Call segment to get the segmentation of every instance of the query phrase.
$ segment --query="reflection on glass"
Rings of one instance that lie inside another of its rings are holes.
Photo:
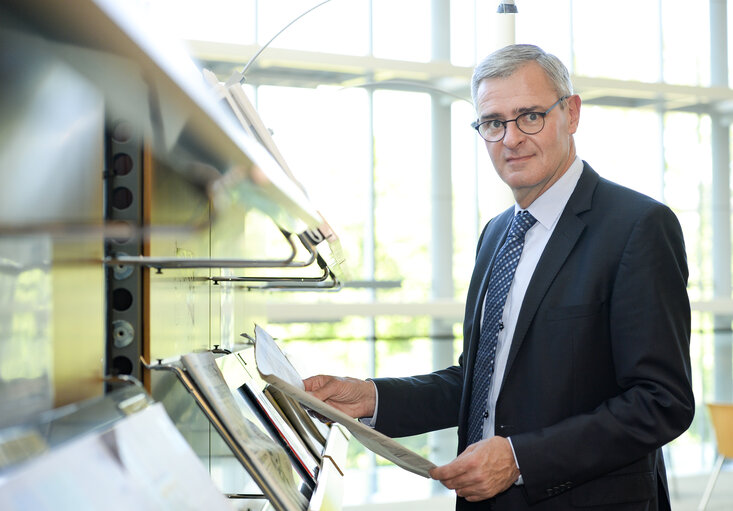
[[[50,267],[51,253],[51,240],[46,236],[0,238],[0,427],[19,423],[40,412],[51,408],[53,403],[51,321],[52,308]]]

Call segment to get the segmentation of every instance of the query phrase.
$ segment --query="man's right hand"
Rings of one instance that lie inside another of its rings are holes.
[[[324,375],[316,375],[303,380],[307,392],[321,400],[354,418],[372,417],[375,411],[376,401],[376,390],[372,382],[348,377],[339,377]]]

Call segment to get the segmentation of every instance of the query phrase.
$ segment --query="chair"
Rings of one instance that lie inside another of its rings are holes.
[[[706,508],[725,458],[733,458],[733,403],[707,403],[707,407],[716,438],[718,455],[701,501],[698,507],[698,511],[704,511]]]

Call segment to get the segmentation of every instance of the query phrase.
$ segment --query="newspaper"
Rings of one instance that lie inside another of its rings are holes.
[[[0,476],[0,509],[7,511],[105,510],[110,511],[235,511],[234,503],[223,496],[213,483],[207,470],[170,419],[160,402],[106,425],[110,427],[101,431],[91,430],[23,463],[15,465]],[[82,421],[79,426],[92,426]]]
[[[429,479],[428,471],[437,465],[387,436],[365,425],[337,409],[312,396],[305,391],[302,379],[296,370],[279,348],[272,337],[260,326],[255,325],[255,359],[259,373],[265,381],[301,403],[311,410],[345,427],[367,448],[404,469]]]

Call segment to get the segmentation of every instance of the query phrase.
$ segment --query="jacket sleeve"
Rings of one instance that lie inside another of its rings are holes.
[[[402,378],[377,378],[373,379],[378,391],[379,401],[375,429],[391,437],[398,437],[414,435],[455,426],[457,425],[463,379],[463,367],[458,365],[428,374]]]

